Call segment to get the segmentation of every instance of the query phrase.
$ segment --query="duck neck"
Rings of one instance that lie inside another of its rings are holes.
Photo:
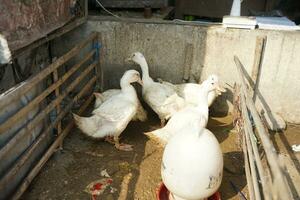
[[[150,82],[153,82],[152,78],[149,75],[149,70],[148,65],[145,59],[141,60],[138,64],[140,65],[142,72],[142,79],[144,84],[146,84]]]
[[[201,97],[200,101],[198,102],[200,102],[196,107],[203,115],[208,116],[208,110],[209,112],[208,103],[208,97],[209,91],[204,88],[201,91],[200,97]]]
[[[136,94],[135,91],[134,87],[132,86],[128,80],[122,78],[120,82],[121,91],[124,93],[132,93]]]

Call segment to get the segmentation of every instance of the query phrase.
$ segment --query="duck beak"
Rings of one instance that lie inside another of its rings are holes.
[[[226,92],[226,87],[225,89],[222,85],[218,84],[216,88],[217,92],[221,94],[222,92]]]
[[[142,87],[143,85],[143,81],[139,78],[137,81]]]

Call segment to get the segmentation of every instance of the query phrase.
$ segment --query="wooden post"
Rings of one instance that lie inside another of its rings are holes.
[[[266,37],[257,37],[256,42],[255,53],[254,58],[254,62],[252,70],[251,76],[253,83],[253,87],[252,85],[253,91],[253,100],[255,103],[257,91],[259,84],[259,78],[261,71],[261,69],[264,53],[266,41]]]
[[[52,55],[52,51],[51,42],[50,40],[48,43],[48,50],[50,62],[52,65],[53,61],[55,61]],[[56,83],[58,80],[58,69],[54,69],[52,76],[53,74],[53,83]],[[59,85],[55,90],[55,94],[56,98],[58,98],[60,94],[59,89]],[[57,134],[59,135],[61,132],[61,122],[59,122],[57,128]],[[60,112],[60,104],[57,104],[56,110],[56,114],[57,116]]]

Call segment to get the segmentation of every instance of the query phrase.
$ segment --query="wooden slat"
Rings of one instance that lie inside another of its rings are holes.
[[[263,166],[261,161],[258,149],[256,142],[254,138],[254,134],[248,113],[246,105],[246,101],[244,96],[242,94],[241,97],[241,103],[242,113],[244,121],[244,126],[247,131],[245,131],[246,136],[247,140],[248,140],[247,145],[251,145],[254,154],[255,162],[259,175],[261,182],[262,187],[264,192],[263,193],[264,198],[265,200],[269,200],[271,198],[270,195],[270,187],[271,187],[269,182],[267,182],[266,176],[264,172]]]
[[[96,64],[94,63],[87,67],[84,71],[79,78],[74,81],[60,94],[60,96],[53,101],[42,110],[39,113],[36,117],[23,128],[24,131],[21,130],[0,150],[0,161],[3,156],[7,154],[8,151],[16,145],[18,141],[19,141],[26,135],[31,133],[35,127],[39,124],[41,120],[47,116],[49,112],[55,108],[68,94],[69,93],[77,86],[79,82],[83,80],[88,73],[89,73],[95,68]]]
[[[244,123],[244,129],[245,139],[247,151],[249,158],[248,163],[249,161],[251,173],[253,186],[254,190],[254,192],[255,200],[261,200],[261,196],[259,186],[258,180],[259,181],[256,170],[255,161],[252,148],[251,147],[249,135],[249,129],[253,127],[251,126],[252,127],[245,126],[245,120]],[[241,106],[242,108],[245,107],[245,103],[242,98],[243,96],[242,94],[241,96]],[[244,111],[245,110],[242,110],[242,114]]]
[[[255,200],[254,189],[253,182],[251,177],[252,177],[249,164],[248,151],[247,153],[246,139],[245,132],[244,132],[243,136],[242,140],[243,138],[243,150],[244,158],[245,172],[247,181],[247,185],[249,194],[250,200]]]
[[[55,141],[49,148],[47,151],[26,177],[23,182],[18,189],[14,194],[14,195],[11,200],[15,200],[19,199],[26,190],[32,181],[52,155],[63,140],[68,134],[74,126],[75,124],[73,120],[66,126],[64,130],[58,137]],[[91,95],[77,113],[80,115],[85,111],[92,101],[94,97]],[[94,78],[92,84],[96,83],[95,82],[95,79]]]
[[[54,83],[49,87],[45,90],[38,96],[25,106],[16,113],[2,124],[0,126],[0,134],[5,132],[6,130],[12,126],[21,119],[25,117],[26,114],[34,108],[52,92],[66,81],[78,68],[88,60],[92,57],[91,56],[95,53],[95,50],[92,50],[84,59],[74,66],[66,73],[56,82]]]
[[[58,115],[54,122],[52,122],[50,126],[48,126],[46,130],[42,133],[40,135],[30,147],[22,156],[10,170],[0,181],[0,187],[5,187],[5,185],[9,184],[9,182],[12,178],[12,177],[16,175],[19,170],[30,157],[35,150],[40,144],[42,141],[47,135],[63,118],[71,109],[74,103],[95,83],[97,77],[93,77],[85,86],[76,97],[74,97],[73,101]],[[77,79],[80,77],[84,77],[84,74],[81,74]]]
[[[272,194],[280,198],[281,199],[292,199],[292,196],[289,187],[280,167],[277,153],[273,150],[275,149],[271,141],[266,132],[263,124],[257,111],[253,101],[247,91],[246,83],[243,76],[242,69],[244,68],[237,56],[234,56],[234,60],[237,68],[238,74],[239,79],[242,87],[242,93],[245,97],[247,106],[250,111],[254,121],[260,138],[265,151],[267,160],[269,164],[273,177],[274,183],[276,187],[278,194]]]
[[[21,98],[21,97],[38,83],[51,73],[56,69],[67,61],[74,56],[84,47],[96,37],[96,33],[93,33],[85,40],[80,43],[74,47],[67,53],[65,54],[57,60],[52,64],[47,67],[37,74],[33,76],[27,80],[21,83],[2,94],[0,96],[0,109],[17,99]]]

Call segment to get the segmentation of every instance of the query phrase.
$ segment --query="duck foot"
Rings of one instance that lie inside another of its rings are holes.
[[[104,140],[109,143],[111,144],[115,144],[115,142],[113,136],[106,136]]]
[[[116,145],[115,146],[118,150],[125,151],[132,151],[133,149],[133,145],[126,144],[120,143],[122,144]]]
[[[166,120],[165,119],[161,119],[161,127],[164,127],[166,123]]]

